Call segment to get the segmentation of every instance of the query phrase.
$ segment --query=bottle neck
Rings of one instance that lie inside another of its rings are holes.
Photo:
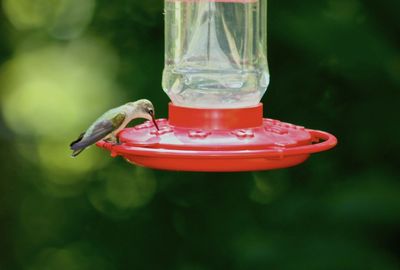
[[[244,108],[211,109],[186,107],[178,106],[171,103],[169,105],[169,124],[176,127],[196,129],[217,130],[224,130],[239,129],[252,128],[262,126],[263,122],[263,106],[260,102],[257,106]]]

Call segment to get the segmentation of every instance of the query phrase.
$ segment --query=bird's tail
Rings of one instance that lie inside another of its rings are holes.
[[[73,150],[73,154],[72,152],[71,157],[75,158],[77,156],[86,148],[84,147],[79,147],[81,146],[77,144],[80,142],[81,142],[85,134],[86,133],[82,133],[77,139],[70,144],[70,149]]]
[[[72,154],[71,155],[72,158],[74,158],[78,156],[79,154],[85,150],[85,148],[81,148],[83,149],[74,150]]]

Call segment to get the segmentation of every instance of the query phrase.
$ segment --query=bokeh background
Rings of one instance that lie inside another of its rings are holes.
[[[399,155],[400,25],[399,20],[400,0],[347,0],[269,1],[269,57],[272,84],[264,97],[265,115],[312,128],[330,131],[338,136],[340,143],[335,150],[313,156],[307,163],[294,168],[276,171],[228,174],[192,173],[155,171],[129,165],[119,158],[111,159],[108,153],[93,147],[73,161],[67,144],[104,110],[127,101],[145,97],[155,101],[158,117],[167,117],[168,98],[160,88],[163,63],[163,2],[159,0],[1,0],[0,14],[0,270],[7,270],[169,269],[186,270],[231,269],[337,270],[360,269],[400,270],[400,192]]]

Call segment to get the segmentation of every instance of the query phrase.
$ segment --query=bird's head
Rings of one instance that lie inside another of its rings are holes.
[[[134,113],[138,116],[136,117],[144,118],[153,122],[153,123],[157,129],[158,130],[159,130],[158,126],[155,120],[155,110],[153,105],[149,100],[145,99],[142,99],[135,102],[131,102],[127,104],[131,106],[132,106],[134,110]]]

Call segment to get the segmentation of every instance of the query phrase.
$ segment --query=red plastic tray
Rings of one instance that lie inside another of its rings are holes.
[[[100,147],[109,150],[113,156],[122,156],[130,163],[155,169],[185,171],[229,172],[267,170],[290,167],[297,165],[307,160],[310,154],[325,151],[334,147],[337,143],[337,139],[329,133],[313,130],[276,120],[262,118],[262,105],[250,108],[238,109],[200,109],[180,107],[170,104],[169,119],[158,119],[157,123],[160,129],[158,131],[150,121],[132,128],[125,129],[118,135],[122,144],[118,145],[103,141],[96,143]]]

